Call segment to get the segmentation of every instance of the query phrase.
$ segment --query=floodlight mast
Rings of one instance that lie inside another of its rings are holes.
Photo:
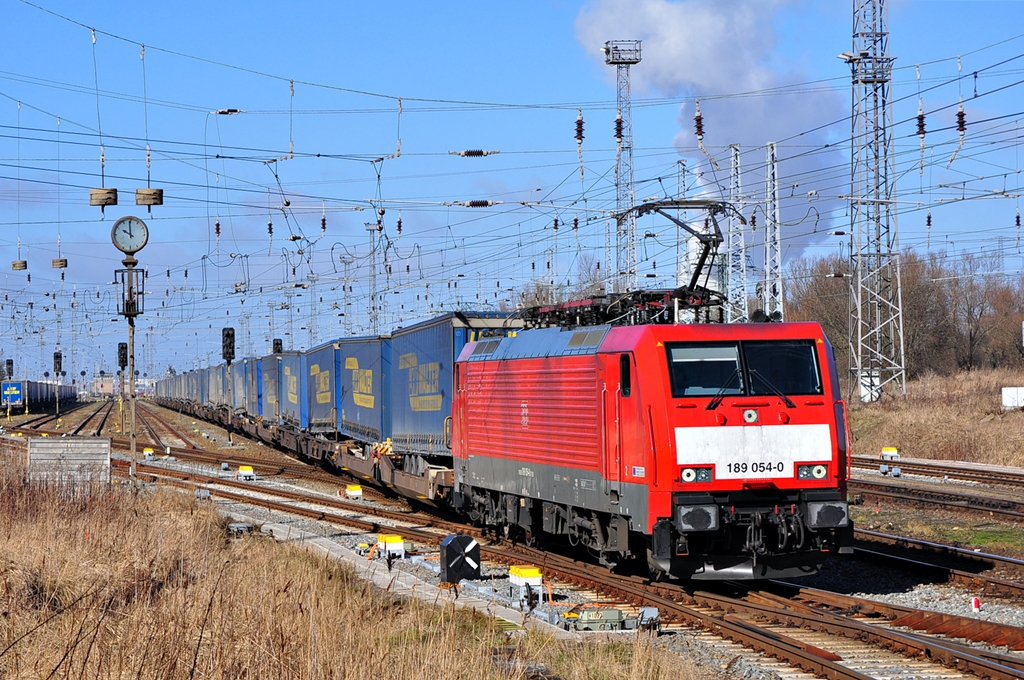
[[[635,196],[633,166],[633,146],[631,116],[631,99],[629,67],[641,61],[641,40],[608,40],[602,50],[605,55],[605,64],[617,66],[617,101],[618,113],[615,126],[617,149],[615,182],[616,188],[616,213],[622,217],[616,219],[616,276],[614,280],[614,292],[625,292],[638,289],[636,215],[631,210],[634,205]]]

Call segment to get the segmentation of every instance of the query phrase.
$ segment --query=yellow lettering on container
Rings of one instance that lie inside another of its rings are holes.
[[[331,375],[330,371],[323,371],[316,374],[317,385],[316,390],[316,399],[318,404],[326,404],[331,403],[332,399],[331,382]]]
[[[371,409],[374,408],[375,400],[373,394],[373,373],[371,369],[357,369],[352,371],[352,381],[353,401],[358,406]]]

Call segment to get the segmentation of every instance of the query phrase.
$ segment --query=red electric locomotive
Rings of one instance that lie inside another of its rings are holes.
[[[773,578],[814,573],[827,552],[850,550],[852,531],[846,499],[848,471],[846,419],[832,349],[820,326],[814,323],[724,324],[604,326],[526,330],[515,336],[467,344],[456,364],[453,408],[454,504],[479,522],[532,539],[541,532],[564,535],[599,552],[602,562],[612,565],[628,557],[646,557],[653,574],[696,579]]]

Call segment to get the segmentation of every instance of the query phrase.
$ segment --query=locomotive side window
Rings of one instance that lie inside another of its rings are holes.
[[[621,392],[623,397],[629,397],[631,393],[631,374],[630,357],[627,353],[620,355],[620,378]]]
[[[688,343],[684,344],[667,344],[673,398],[700,396],[731,395],[744,393],[744,379],[740,366],[738,345],[734,343]]]
[[[743,341],[743,351],[750,376],[750,393],[758,395],[772,394],[777,391],[787,395],[818,395],[823,393],[823,385],[813,340],[778,340],[776,341]]]

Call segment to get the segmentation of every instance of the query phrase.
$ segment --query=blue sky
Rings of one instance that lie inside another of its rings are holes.
[[[148,271],[146,314],[138,319],[140,371],[152,373],[218,362],[221,326],[238,328],[239,354],[265,354],[272,336],[298,348],[368,329],[370,223],[381,206],[389,272],[376,278],[389,303],[380,328],[403,325],[453,307],[495,307],[534,280],[570,282],[581,260],[609,265],[605,245],[608,211],[613,208],[615,77],[598,50],[606,39],[643,39],[643,61],[632,69],[636,197],[676,193],[679,159],[687,161],[686,192],[719,197],[728,180],[728,144],[740,144],[746,214],[756,213],[763,198],[765,143],[779,141],[786,260],[838,253],[846,240],[828,233],[849,227],[843,195],[849,192],[849,69],[836,55],[851,48],[851,3],[785,0],[471,3],[197,3],[0,1],[0,247],[4,252],[2,352],[34,377],[47,368],[55,347],[71,358],[69,375],[114,368],[115,346],[125,333],[110,283],[121,256],[108,241],[114,219],[132,213],[148,221],[152,240],[138,257]],[[1010,276],[1022,267],[1015,218],[1020,183],[1017,121],[1023,118],[1024,2],[890,1],[890,52],[897,57],[894,84],[900,236],[904,246],[959,255],[1001,250]],[[642,218],[639,258],[644,285],[666,288],[674,283],[676,236],[664,222]],[[105,153],[105,186],[119,188],[121,204],[101,213],[88,205],[88,188],[100,186],[100,134]],[[132,201],[134,189],[147,185],[146,142],[152,147],[151,185],[165,189],[165,204],[148,213]],[[929,120],[923,175],[915,122],[919,90]],[[693,99],[700,98],[707,148],[720,170],[696,147]],[[946,168],[958,140],[954,113],[962,95],[968,124],[964,147]],[[583,181],[573,132],[578,108],[584,115]],[[751,264],[760,262],[761,232],[750,230]],[[484,158],[457,158],[449,150],[500,150]],[[469,199],[503,203],[478,210],[451,204]],[[5,264],[27,259],[31,278]],[[52,269],[59,241],[67,270]]]

